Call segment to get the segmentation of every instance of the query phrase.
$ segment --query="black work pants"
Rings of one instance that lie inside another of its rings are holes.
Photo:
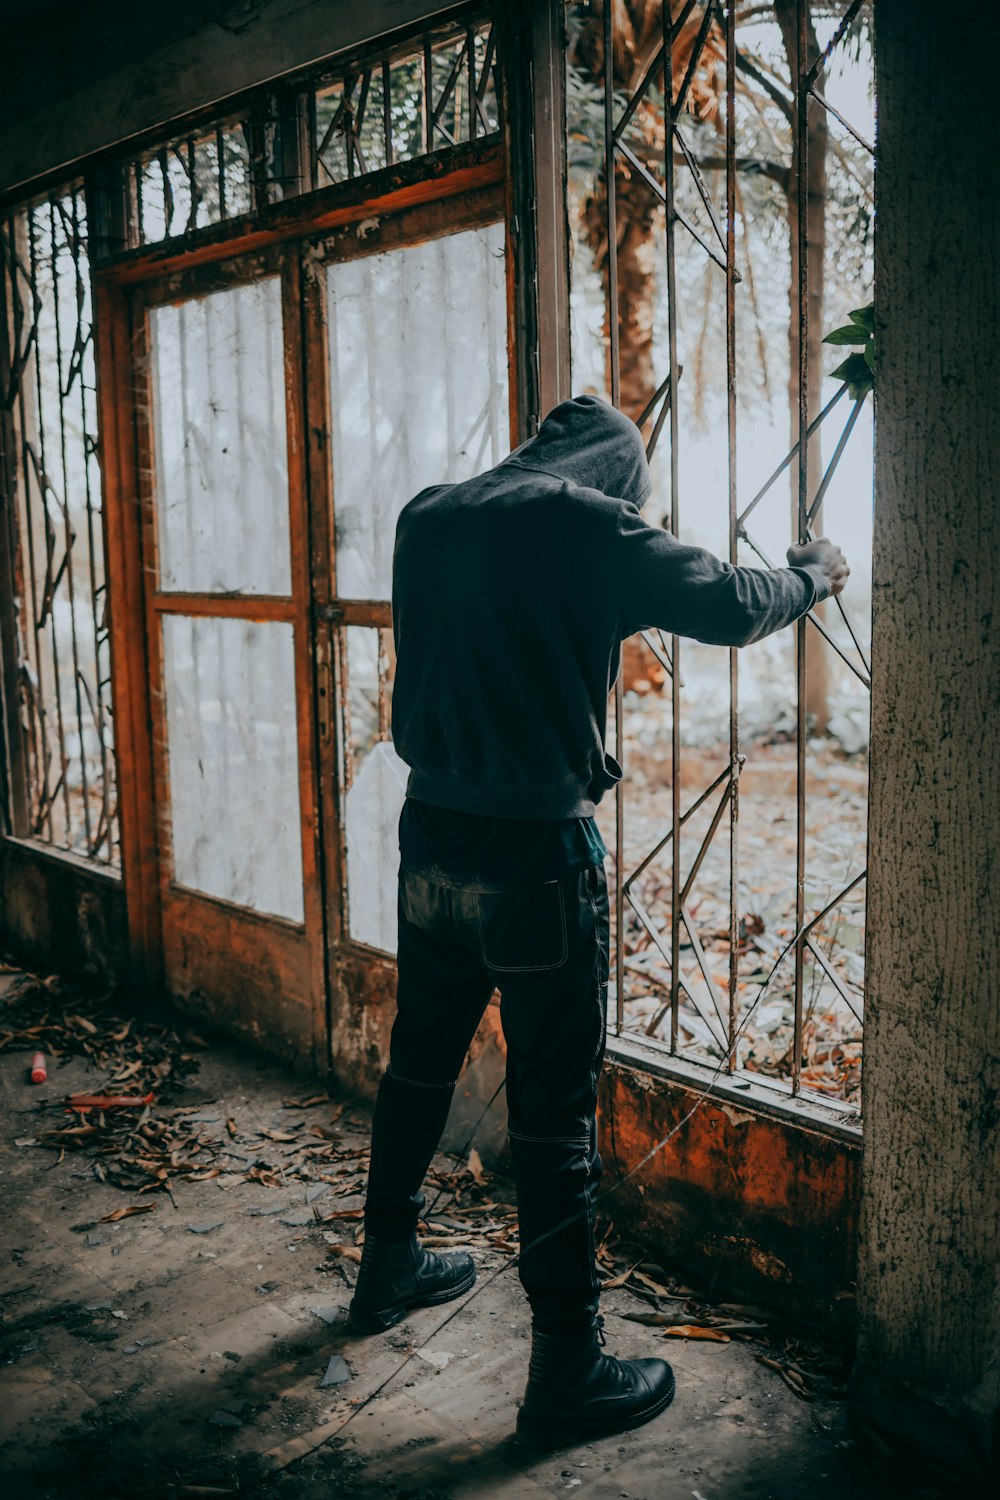
[[[607,887],[603,866],[593,865],[540,885],[501,890],[438,881],[400,870],[397,1016],[392,1031],[389,1065],[380,1085],[375,1113],[365,1230],[395,1240],[412,1234],[425,1200],[419,1189],[443,1130],[457,1079],[474,1033],[495,988],[501,991],[501,1018],[507,1049],[507,1094],[510,1142],[516,1181],[521,1251],[519,1270],[536,1326],[549,1332],[590,1322],[600,1296],[594,1255],[594,1208],[601,1170],[595,1119],[597,1085],[605,1048],[609,937]]]

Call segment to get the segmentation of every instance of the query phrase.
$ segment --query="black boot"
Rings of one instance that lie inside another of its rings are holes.
[[[413,1235],[404,1242],[384,1241],[374,1234],[366,1232],[361,1264],[349,1313],[350,1326],[357,1332],[370,1334],[385,1331],[403,1319],[411,1308],[445,1303],[461,1296],[476,1283],[476,1267],[468,1252],[453,1252],[441,1255],[424,1250]]]
[[[516,1424],[517,1440],[528,1447],[549,1449],[566,1446],[638,1427],[661,1413],[674,1397],[675,1383],[670,1365],[657,1357],[623,1362],[599,1352],[604,1342],[602,1318],[598,1318],[591,1327],[569,1333],[545,1333],[533,1331],[528,1383]]]

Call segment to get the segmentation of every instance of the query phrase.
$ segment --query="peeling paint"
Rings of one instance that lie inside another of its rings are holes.
[[[731,1104],[716,1096],[715,1105],[731,1124],[735,1126],[748,1125],[755,1123],[759,1116]]]
[[[625,1178],[615,1200],[615,1222],[629,1228],[659,1261],[685,1267],[695,1280],[710,1280],[745,1300],[779,1301],[782,1307],[847,1338],[853,1325],[853,1306],[837,1296],[837,1289],[854,1281],[861,1147],[713,1097],[704,1100],[692,1114],[693,1090],[618,1062],[611,1062],[601,1080],[599,1111],[601,1148],[609,1184]],[[641,1175],[629,1176],[648,1154],[652,1142],[671,1137],[670,1145],[642,1166]],[[733,1231],[720,1237],[720,1224]]]

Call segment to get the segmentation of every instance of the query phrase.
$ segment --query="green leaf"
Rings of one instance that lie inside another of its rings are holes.
[[[875,330],[874,319],[874,306],[873,302],[861,308],[850,312],[849,317],[852,323],[872,334]]]
[[[873,374],[863,353],[852,353],[831,374],[831,378],[842,380],[847,385],[851,399],[860,400],[874,388]]]
[[[875,347],[874,340],[870,340],[866,345],[863,352],[865,360],[871,372],[874,376],[875,370]]]
[[[866,344],[869,334],[856,325],[852,324],[835,329],[824,337],[823,342],[827,344],[838,345],[861,345]]]

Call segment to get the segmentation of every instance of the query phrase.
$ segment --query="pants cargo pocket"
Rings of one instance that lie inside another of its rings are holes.
[[[479,940],[483,963],[488,970],[501,973],[530,973],[560,968],[567,960],[568,944],[564,892],[560,881],[551,881],[541,885],[500,892],[476,892],[475,899]]]

